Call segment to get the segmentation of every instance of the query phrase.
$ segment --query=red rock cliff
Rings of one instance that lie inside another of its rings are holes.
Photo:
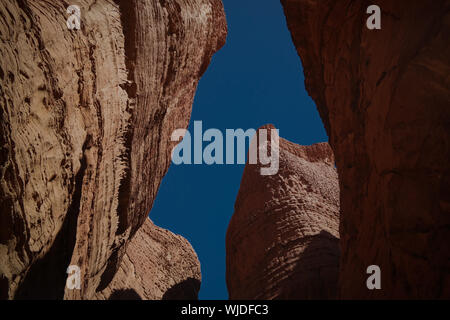
[[[340,179],[341,201],[340,237],[342,252],[340,271],[340,298],[450,298],[450,77],[449,57],[450,53],[450,0],[391,1],[309,0],[282,0],[288,24],[293,40],[303,64],[307,89],[317,105],[329,136],[335,156]],[[381,30],[369,30],[366,26],[366,8],[375,3],[381,8]],[[370,265],[379,265],[381,269],[381,290],[368,290],[366,286],[366,268]]]
[[[66,1],[13,0],[0,2],[0,102],[1,110],[0,141],[0,298],[49,298],[88,299],[107,287],[119,267],[128,242],[147,218],[160,183],[169,166],[171,149],[170,134],[174,129],[187,127],[197,83],[213,55],[225,42],[226,24],[221,0],[167,0],[163,1],[125,0],[75,0],[70,3],[81,8],[81,30],[68,30]],[[65,290],[66,269],[70,264],[81,267],[81,290]]]
[[[155,226],[148,218],[130,242],[123,258],[119,269],[106,289],[96,294],[95,298],[114,300],[134,300],[141,299],[145,300],[178,299],[197,299],[200,287],[201,277],[200,263],[194,250],[186,239],[167,230]]]
[[[309,146],[300,146],[280,138],[279,147],[279,170],[276,175],[261,176],[260,165],[246,164],[235,206],[235,210],[228,228],[226,238],[226,276],[230,299],[328,299],[336,297],[339,255],[338,240],[339,212],[339,194],[338,179],[331,148],[326,142]]]

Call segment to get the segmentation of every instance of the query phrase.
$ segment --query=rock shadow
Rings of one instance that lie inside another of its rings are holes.
[[[321,231],[320,233],[310,237],[307,246],[301,254],[301,256],[296,263],[294,269],[289,277],[281,283],[280,288],[282,288],[280,294],[276,299],[285,300],[299,300],[336,299],[337,295],[339,266],[340,254],[339,239],[326,231]]]
[[[161,300],[198,300],[198,293],[200,289],[201,282],[197,279],[189,278],[173,286],[166,291],[163,296]]]
[[[142,300],[141,296],[133,289],[121,289],[119,290],[114,290],[114,292],[112,293],[108,299],[109,300]]]

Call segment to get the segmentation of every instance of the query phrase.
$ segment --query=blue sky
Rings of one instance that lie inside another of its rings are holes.
[[[307,145],[328,140],[314,103],[305,91],[302,65],[291,40],[281,5],[278,0],[223,0],[228,24],[228,33],[227,44],[214,56],[210,66],[200,81],[193,108],[189,130],[193,135],[193,120],[203,121],[203,131],[210,128],[220,129],[225,136],[225,129],[256,128],[271,122],[279,130],[280,136],[298,144]],[[176,165],[172,164],[161,185],[150,216],[155,223],[187,238],[198,254],[202,267],[202,284],[199,299],[228,299],[225,277],[225,236],[227,227],[234,210],[234,204],[239,188],[244,165]]]

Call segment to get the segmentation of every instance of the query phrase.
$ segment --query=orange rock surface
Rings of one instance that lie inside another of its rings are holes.
[[[187,127],[198,80],[206,69],[213,54],[224,44],[227,30],[221,0],[177,0],[155,1],[133,0],[72,0],[70,4],[79,6],[81,13],[81,30],[69,30],[65,21],[69,18],[65,1],[13,1],[0,1],[0,99],[1,113],[0,136],[0,298],[89,299],[109,285],[120,265],[128,242],[147,218],[160,183],[169,166],[172,146],[170,135],[174,129]],[[81,267],[81,290],[66,289],[66,269],[70,264]]]
[[[261,176],[259,164],[246,164],[235,206],[235,210],[228,228],[226,238],[226,277],[230,299],[331,299],[336,297],[339,255],[338,235],[339,217],[339,194],[338,179],[331,148],[326,142],[309,146],[301,146],[279,138],[279,171],[276,175]],[[274,128],[269,125],[262,128]]]

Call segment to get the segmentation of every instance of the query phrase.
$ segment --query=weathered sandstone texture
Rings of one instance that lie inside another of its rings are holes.
[[[292,38],[303,64],[307,89],[316,103],[330,138],[330,144],[334,152],[340,179],[341,203],[340,237],[342,253],[339,284],[340,298],[450,298],[450,63],[450,0],[427,1],[385,0],[374,1],[326,0],[282,0]],[[375,3],[381,8],[381,30],[366,29],[366,8]],[[366,268],[371,265],[378,265],[381,269],[381,290],[368,290]]]
[[[235,206],[235,210],[228,228],[226,238],[226,276],[230,299],[331,299],[336,297],[339,256],[338,236],[339,216],[339,190],[337,173],[334,164],[334,156],[328,143],[321,143],[309,146],[301,146],[279,138],[279,170],[276,175],[264,176],[260,175],[259,164],[246,164]]]
[[[135,299],[155,300],[168,299],[197,299],[200,287],[201,277],[200,263],[194,250],[186,239],[167,230],[155,226],[148,218],[128,245],[127,249],[120,266],[112,281],[106,289],[96,294],[95,298],[100,299],[122,300]]]
[[[89,299],[107,287],[120,265],[129,240],[146,220],[161,181],[169,166],[171,149],[170,134],[176,128],[184,128],[188,125],[192,103],[198,80],[206,69],[212,56],[225,42],[226,24],[221,0],[121,0],[74,0],[69,2],[81,8],[81,30],[67,30],[67,1],[1,0],[0,5],[0,217],[0,298]],[[81,290],[65,289],[66,269],[70,264],[81,267]]]

